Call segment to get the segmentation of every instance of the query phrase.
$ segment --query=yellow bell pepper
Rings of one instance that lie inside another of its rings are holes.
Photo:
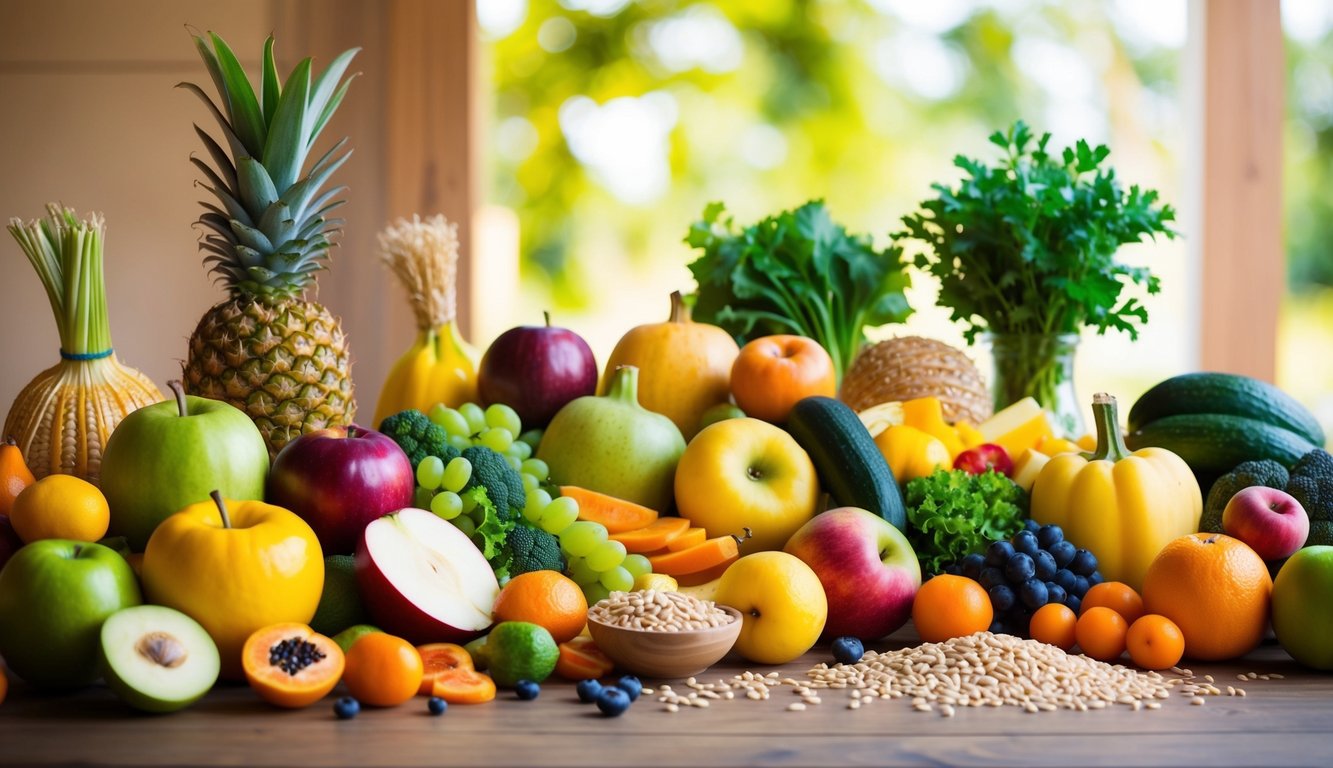
[[[1052,457],[1038,475],[1031,492],[1031,517],[1039,523],[1061,525],[1068,540],[1091,551],[1098,559],[1099,569],[1107,581],[1121,581],[1139,590],[1150,563],[1168,542],[1197,531],[1202,509],[1201,490],[1188,465],[1173,452],[1159,448],[1146,448],[1130,453],[1124,443],[1118,424],[1115,398],[1101,392],[1094,396],[1093,409],[1097,433],[1097,448],[1090,459],[1079,453],[1065,453]]]
[[[944,421],[941,401],[935,397],[923,397],[902,402],[903,424],[919,430],[938,439],[947,449],[950,461],[965,449],[963,440],[958,429]]]
[[[903,425],[894,425],[880,433],[875,439],[875,443],[887,462],[896,480],[902,485],[915,478],[931,475],[937,468],[950,468],[952,459],[944,443],[937,438],[914,427]]]

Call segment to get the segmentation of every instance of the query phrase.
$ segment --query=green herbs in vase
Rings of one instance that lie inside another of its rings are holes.
[[[1105,146],[1091,147],[1084,139],[1058,152],[1047,148],[1051,134],[1036,137],[1021,120],[1005,132],[995,132],[989,140],[1004,153],[994,165],[959,155],[954,162],[966,175],[956,186],[932,185],[938,196],[921,203],[922,211],[904,217],[905,237],[925,242],[929,249],[915,257],[915,264],[940,280],[939,303],[951,309],[951,318],[962,323],[968,343],[987,333],[996,357],[994,389],[996,410],[1029,395],[1055,414],[1066,434],[1081,434],[1081,408],[1072,391],[1072,350],[1083,327],[1120,330],[1137,339],[1138,327],[1148,320],[1146,309],[1136,297],[1121,295],[1130,284],[1142,286],[1150,295],[1159,292],[1159,280],[1147,268],[1126,266],[1115,259],[1119,246],[1158,236],[1175,238],[1173,208],[1158,202],[1158,192],[1133,185],[1126,192],[1112,168],[1103,164],[1111,151]]]

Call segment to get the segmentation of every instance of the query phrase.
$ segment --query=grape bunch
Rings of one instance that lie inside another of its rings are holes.
[[[426,415],[447,432],[449,443],[459,450],[481,444],[503,455],[520,475],[527,495],[522,514],[525,521],[557,537],[566,560],[566,574],[579,584],[590,604],[607,597],[611,591],[630,591],[637,576],[651,572],[651,565],[644,555],[628,555],[624,544],[609,539],[608,530],[599,523],[579,519],[579,505],[574,498],[557,496],[558,490],[550,482],[548,464],[532,455],[542,435],[540,429],[523,432],[520,417],[510,406],[497,403],[483,409],[475,403],[464,403],[456,409],[437,405]],[[465,457],[456,457],[447,464],[438,457],[428,456],[417,466],[417,504],[452,522],[470,537],[481,520],[475,501],[460,493],[470,479],[472,467]]]
[[[1079,614],[1082,598],[1090,587],[1103,581],[1095,555],[1065,539],[1061,527],[1054,525],[1040,525],[1029,519],[1024,529],[1007,541],[992,542],[984,554],[972,553],[947,571],[976,580],[987,590],[994,612],[991,632],[1027,637],[1032,614],[1047,603],[1062,603]]]

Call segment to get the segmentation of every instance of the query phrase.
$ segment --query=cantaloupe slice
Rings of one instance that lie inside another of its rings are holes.
[[[680,551],[703,543],[707,540],[707,533],[705,528],[695,527],[684,531],[679,535],[667,542],[666,549],[670,552]]]
[[[736,537],[728,535],[709,539],[702,543],[682,550],[649,557],[654,573],[665,573],[679,578],[683,575],[700,572],[734,560],[739,557],[738,541]]]
[[[627,552],[633,554],[646,554],[665,549],[676,539],[690,530],[690,523],[686,518],[667,517],[659,518],[644,528],[610,534],[609,538],[625,545]],[[694,543],[701,542],[702,538]]]
[[[623,533],[647,527],[658,519],[658,512],[647,507],[603,493],[576,486],[560,486],[560,495],[573,498],[579,505],[579,519],[600,523],[606,528],[609,534]]]

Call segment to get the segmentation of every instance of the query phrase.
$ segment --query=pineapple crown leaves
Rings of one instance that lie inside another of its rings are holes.
[[[218,35],[209,32],[210,42],[197,34],[192,36],[219,95],[216,103],[195,83],[179,83],[202,100],[219,125],[222,143],[196,125],[195,129],[214,165],[192,156],[191,161],[204,176],[197,183],[216,197],[216,202],[200,201],[205,210],[198,222],[206,231],[199,244],[207,266],[234,293],[291,295],[300,292],[322,267],[334,237],[340,232],[344,220],[327,216],[345,201],[336,199],[347,187],[321,188],[350,155],[344,137],[314,163],[303,178],[301,173],[313,144],[343,99],[356,73],[344,78],[348,66],[359,49],[350,49],[337,56],[324,72],[312,78],[312,59],[303,59],[280,86],[273,51],[273,37],[265,41],[258,95],[232,50]]]

